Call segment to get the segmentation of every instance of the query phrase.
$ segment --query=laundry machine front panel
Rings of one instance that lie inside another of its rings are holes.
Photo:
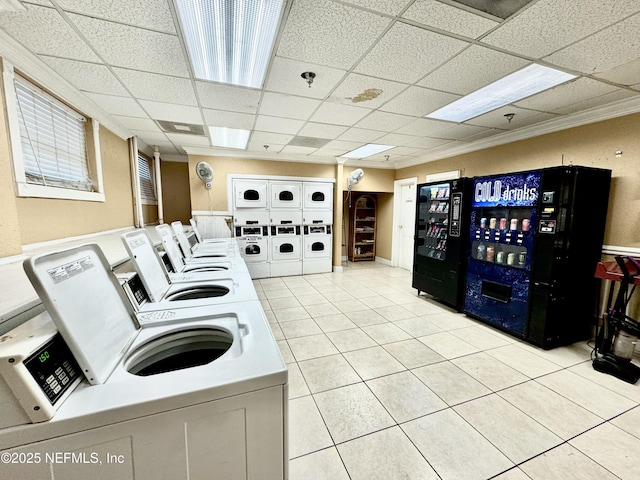
[[[270,201],[270,209],[300,209],[302,205],[302,184],[299,182],[287,182],[269,181]]]
[[[303,222],[305,225],[320,224],[333,224],[333,212],[330,210],[322,210],[319,209],[315,210],[303,210]]]
[[[270,211],[270,225],[298,225],[302,224],[303,214],[302,210],[274,210],[276,209]]]
[[[270,221],[270,216],[268,210],[247,209],[241,209],[234,212],[234,226],[251,225],[268,225]]]
[[[233,180],[234,202],[234,208],[259,208],[266,209],[268,206],[267,198],[268,184],[267,180],[244,180],[237,179]]]
[[[331,210],[333,207],[333,183],[311,182],[305,182],[303,185],[303,195],[304,199],[303,204],[303,209],[320,209]]]

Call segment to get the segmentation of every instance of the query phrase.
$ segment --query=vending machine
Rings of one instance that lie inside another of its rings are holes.
[[[472,183],[470,178],[460,178],[451,181],[421,184],[417,188],[416,217],[412,287],[421,292],[426,292],[438,300],[460,311],[463,306],[465,278],[465,269],[468,253],[468,230],[469,208],[471,204],[471,187]]]
[[[611,171],[579,166],[561,166],[526,172],[473,178],[473,194],[468,235],[470,246],[466,278],[464,311],[469,315],[546,349],[589,338],[594,324],[599,283],[594,277],[596,264],[600,259],[608,205]]]

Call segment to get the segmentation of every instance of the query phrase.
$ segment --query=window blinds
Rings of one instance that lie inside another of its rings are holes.
[[[142,199],[149,201],[157,201],[156,198],[150,162],[147,158],[139,154],[138,157],[138,168],[140,185],[141,195]]]
[[[68,107],[25,79],[16,75],[15,85],[20,133],[23,155],[23,163],[27,183],[87,191],[93,190],[88,170],[85,137],[85,126],[86,120],[82,115]]]

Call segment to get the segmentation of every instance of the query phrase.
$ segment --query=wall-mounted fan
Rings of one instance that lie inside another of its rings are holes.
[[[349,202],[349,207],[351,207],[351,191],[352,187],[361,181],[364,176],[364,171],[359,168],[351,172],[347,180],[347,195]]]
[[[207,189],[212,189],[212,183],[214,173],[212,167],[206,162],[198,162],[196,166],[196,173],[199,179],[203,181]]]
[[[348,179],[347,183],[348,189],[349,191],[352,187],[352,186],[360,182],[362,179],[364,175],[364,171],[363,170],[359,168],[351,172]]]

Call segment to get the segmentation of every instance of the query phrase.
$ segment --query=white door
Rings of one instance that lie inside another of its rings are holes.
[[[399,267],[411,271],[413,266],[414,235],[415,231],[415,211],[416,189],[415,184],[406,184],[401,186],[401,212],[400,235],[400,244]]]

